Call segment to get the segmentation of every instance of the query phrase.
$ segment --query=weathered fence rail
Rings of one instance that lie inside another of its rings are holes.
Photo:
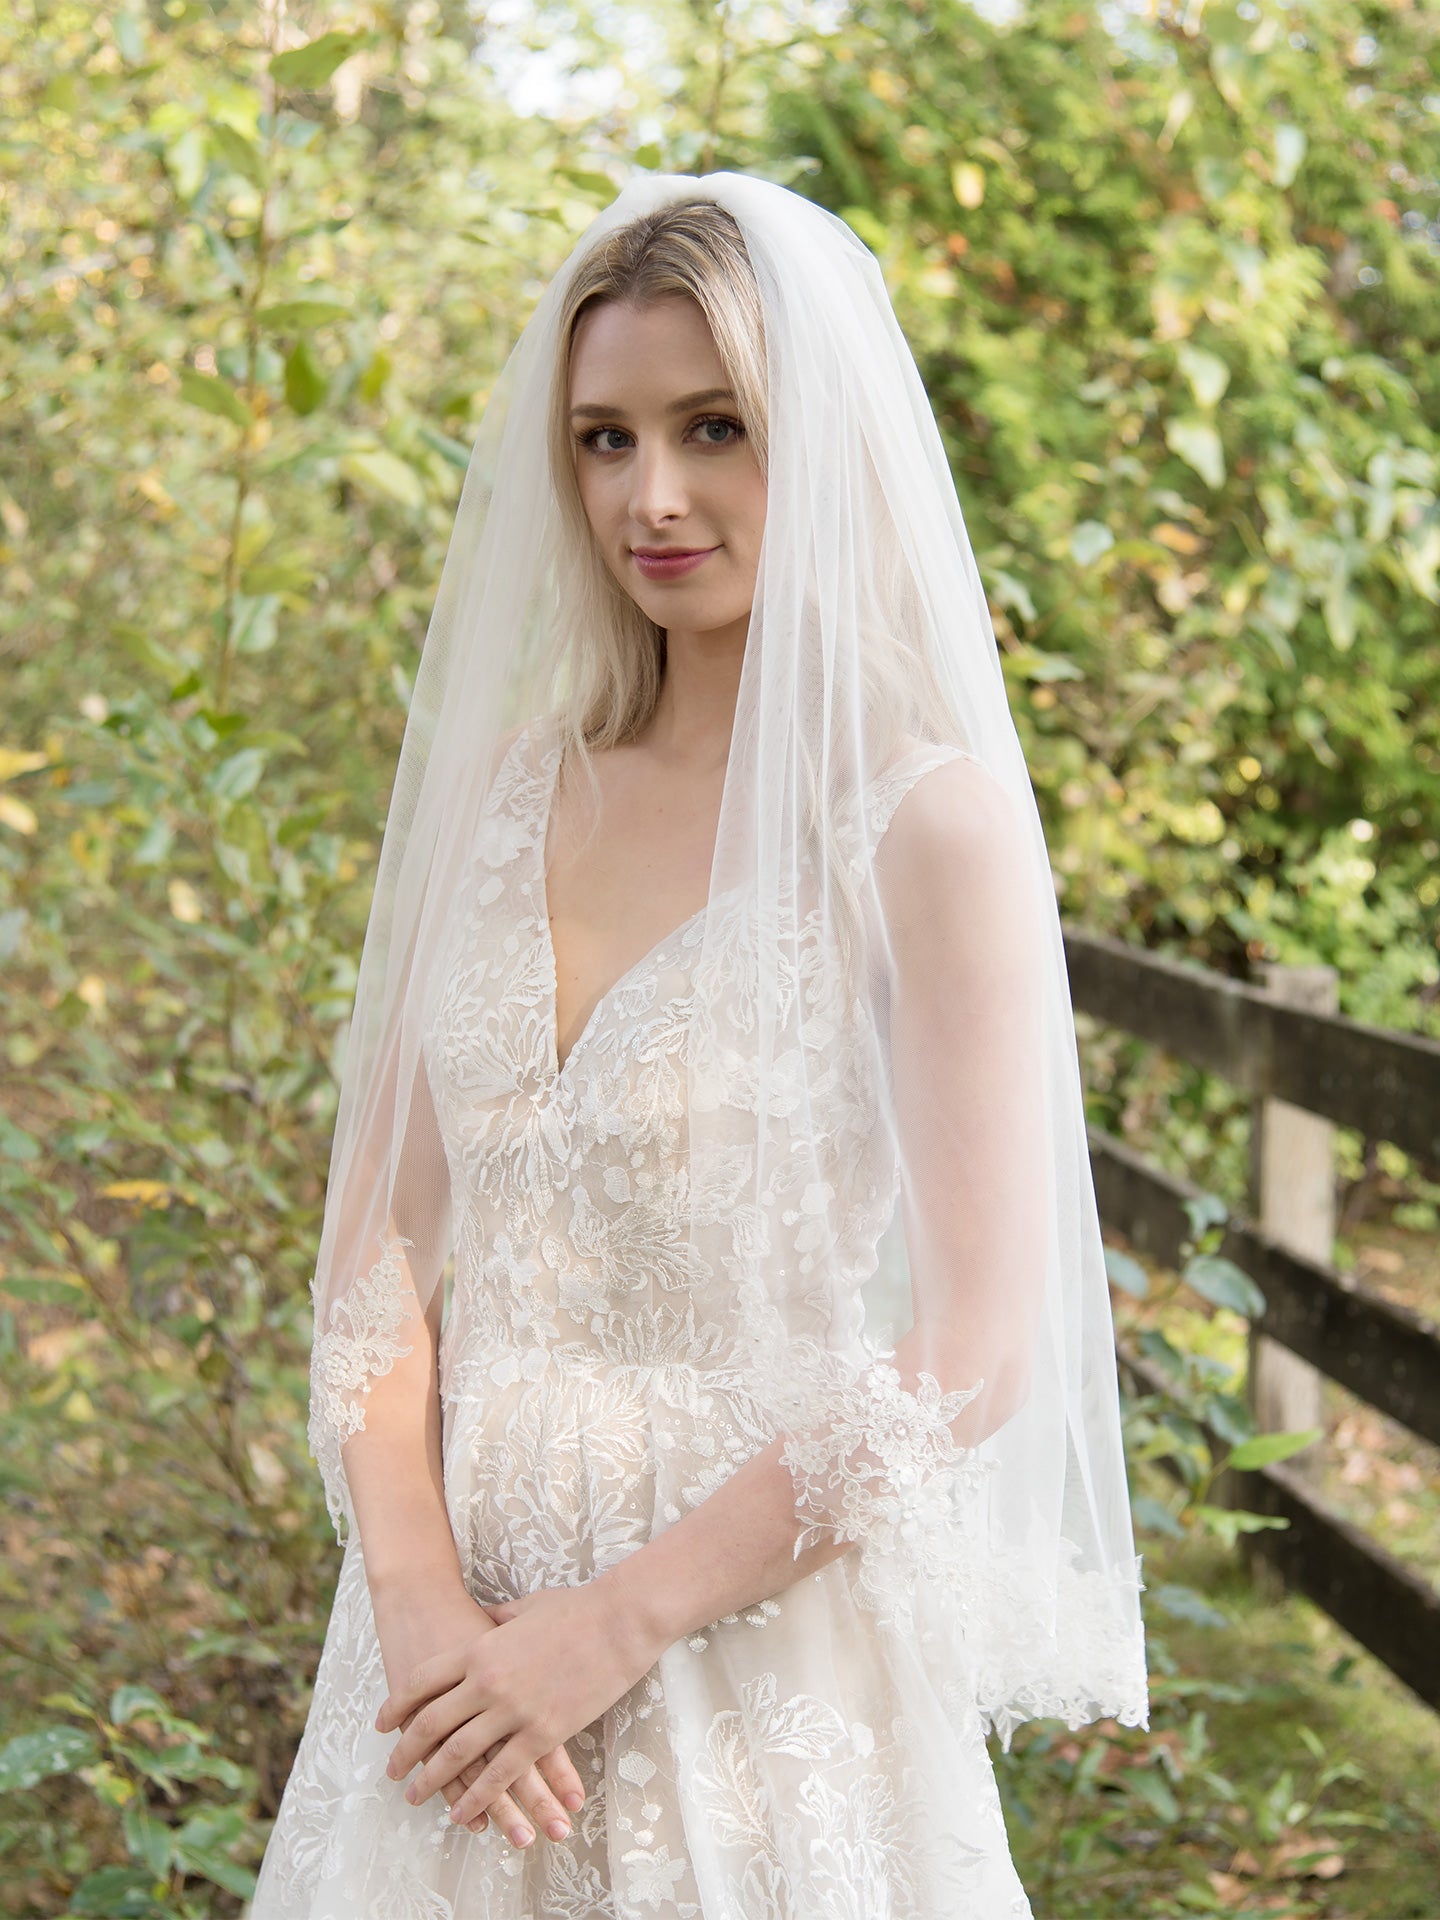
[[[1142,952],[1106,937],[1067,928],[1064,943],[1074,1005],[1080,1011],[1226,1078],[1255,1099],[1259,1113],[1279,1116],[1282,1132],[1292,1109],[1303,1127],[1311,1116],[1392,1142],[1426,1162],[1440,1166],[1440,1043],[1284,1003],[1271,988],[1233,982],[1196,965]],[[1258,1222],[1231,1217],[1219,1252],[1250,1275],[1266,1298],[1265,1312],[1252,1326],[1252,1362],[1277,1348],[1331,1379],[1428,1442],[1440,1445],[1440,1324],[1381,1297],[1315,1254],[1315,1245],[1330,1246],[1326,1191],[1312,1218],[1293,1229],[1312,1249],[1300,1250]],[[1440,1591],[1317,1497],[1298,1464],[1229,1475],[1237,1504],[1288,1520],[1287,1529],[1248,1535],[1245,1542],[1378,1657],[1432,1707],[1440,1710]],[[1160,1264],[1177,1267],[1190,1227],[1184,1203],[1201,1189],[1152,1165],[1125,1143],[1091,1127],[1091,1158],[1102,1221]],[[1169,1390],[1151,1363],[1121,1347],[1120,1364],[1143,1391]],[[1306,1137],[1295,1165],[1313,1177],[1315,1142]],[[1262,1192],[1264,1170],[1258,1150],[1252,1157],[1254,1193]],[[1319,1167],[1328,1188],[1328,1143]]]

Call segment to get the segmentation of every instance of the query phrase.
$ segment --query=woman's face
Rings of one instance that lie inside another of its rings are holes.
[[[765,510],[766,484],[738,417],[736,403],[704,315],[692,299],[675,294],[640,307],[610,300],[585,311],[577,325],[571,359],[570,416],[580,497],[600,550],[619,583],[646,614],[668,632],[710,632],[737,625],[743,638],[754,596]]]

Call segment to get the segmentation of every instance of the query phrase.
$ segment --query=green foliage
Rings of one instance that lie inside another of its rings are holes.
[[[1192,953],[1230,971],[1261,957],[1336,965],[1344,1010],[1377,1024],[1436,1033],[1440,756],[1440,500],[1436,429],[1440,421],[1440,182],[1435,175],[1435,14],[1425,6],[1367,7],[1283,8],[1272,0],[1126,13],[1123,32],[1103,10],[1039,0],[1003,30],[955,0],[859,4],[830,39],[796,50],[804,76],[778,96],[781,135],[821,161],[811,189],[878,249],[948,441],[1068,912],[1078,920]]]

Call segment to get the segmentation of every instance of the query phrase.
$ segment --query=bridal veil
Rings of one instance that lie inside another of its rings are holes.
[[[767,514],[688,1022],[688,1176],[677,1199],[676,1260],[724,1278],[743,1308],[743,1367],[786,1452],[803,1542],[835,1535],[853,1543],[856,1593],[880,1632],[906,1636],[945,1696],[976,1708],[1004,1738],[1029,1717],[1146,1719],[1146,1675],[1105,1266],[1093,1188],[1061,931],[1041,822],[1009,707],[987,603],[933,414],[874,257],[842,221],[779,185],[725,172],[698,177],[638,174],[584,234],[538,304],[490,398],[469,466],[400,751],[348,1040],[317,1268],[311,1434],[337,1527],[351,1518],[341,1447],[365,1422],[367,1394],[440,1307],[452,1244],[451,1174],[427,1090],[422,1053],[439,939],[506,738],[563,701],[584,606],[547,440],[566,285],[587,253],[626,223],[679,200],[716,201],[737,222],[763,301],[768,412],[760,437],[767,469]],[[939,750],[925,817],[935,863],[929,914],[904,908],[863,812],[888,764],[930,743]],[[1012,940],[988,958],[966,939],[967,859],[1003,828]],[[849,1076],[875,1121],[870,1138],[835,1142],[818,1123],[837,1075]],[[827,1171],[837,1153],[873,1156],[865,1207],[839,1206]],[[772,1224],[784,1217],[789,1258],[772,1258]]]

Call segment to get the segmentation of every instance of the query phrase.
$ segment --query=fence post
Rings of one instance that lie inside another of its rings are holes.
[[[1298,1255],[1331,1262],[1336,1220],[1332,1122],[1278,1099],[1266,1097],[1256,1102],[1252,1128],[1252,1205],[1261,1228]],[[1248,1393],[1257,1431],[1290,1431],[1324,1427],[1322,1373],[1251,1327],[1249,1338]],[[1256,983],[1282,1004],[1315,1012],[1338,1012],[1338,978],[1335,968],[1260,962]],[[1315,1449],[1309,1447],[1293,1459],[1302,1465]]]

